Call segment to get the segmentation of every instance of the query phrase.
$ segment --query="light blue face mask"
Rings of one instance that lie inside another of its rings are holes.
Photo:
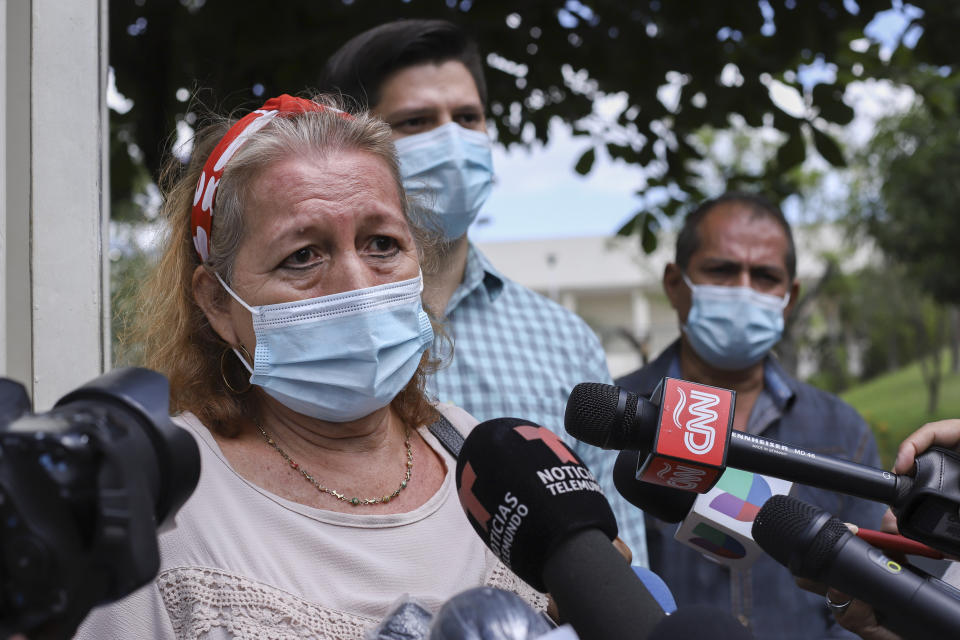
[[[421,206],[435,215],[445,237],[452,240],[462,236],[477,216],[492,189],[493,176],[491,142],[486,133],[463,128],[455,123],[448,123],[424,133],[408,136],[395,141],[403,184],[406,191]]]
[[[725,370],[742,370],[760,361],[781,338],[784,326],[783,310],[789,302],[789,294],[784,298],[758,292],[749,287],[739,287],[708,285],[694,285],[684,273],[683,278],[692,293],[692,305],[683,329],[688,341],[698,356],[712,366]]]
[[[252,375],[249,382],[260,386],[272,397],[294,411],[325,421],[344,422],[358,419],[388,405],[413,377],[423,353],[434,339],[431,323],[421,304],[422,275],[413,279],[293,302],[258,306],[249,306],[217,275],[222,285],[235,300],[251,312],[256,339],[256,345],[253,368],[234,350]]]

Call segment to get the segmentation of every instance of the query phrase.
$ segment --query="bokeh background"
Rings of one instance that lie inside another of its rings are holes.
[[[476,37],[485,56],[498,185],[470,235],[506,274],[579,312],[602,337],[615,376],[643,363],[677,335],[676,323],[659,290],[659,276],[672,251],[675,223],[700,200],[733,188],[761,191],[780,203],[795,227],[800,251],[802,295],[778,355],[789,369],[812,384],[840,394],[863,414],[876,433],[887,464],[901,437],[929,419],[960,416],[960,119],[957,115],[960,3],[944,0],[905,3],[875,0],[593,0],[530,0],[522,2],[442,0],[109,0],[111,247],[113,334],[118,341],[131,310],[131,297],[153,255],[160,198],[157,181],[165,159],[188,160],[192,130],[209,113],[243,112],[280,93],[309,93],[327,56],[356,33],[390,19],[432,17],[454,20]],[[118,362],[137,360],[136,345],[114,344]]]

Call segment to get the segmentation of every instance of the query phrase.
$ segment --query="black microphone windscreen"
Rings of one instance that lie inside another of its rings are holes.
[[[794,576],[811,579],[829,585],[872,606],[880,625],[906,639],[917,640],[932,638],[960,637],[960,591],[914,567],[891,560],[867,542],[853,535],[842,522],[825,511],[788,496],[773,496],[758,513],[753,526],[753,536],[756,542],[776,560],[786,566]]]
[[[659,414],[659,407],[646,399],[613,385],[598,383],[581,383],[575,386],[568,399],[564,419],[565,430],[579,440],[601,448],[617,450],[647,448],[652,446]]]
[[[787,495],[774,495],[766,502],[757,514],[752,527],[752,534],[758,545],[778,562],[791,568],[794,573],[803,577],[813,578],[825,571],[833,554],[835,545],[849,531],[845,525],[819,508]]]
[[[521,598],[514,593],[490,587],[477,587],[457,594],[443,605],[433,620],[428,638],[432,640],[527,640],[551,631],[550,624]]]
[[[634,506],[640,509],[646,514],[669,523],[678,523],[686,517],[696,500],[698,494],[662,485],[654,484],[635,479],[640,452],[624,450],[617,457],[613,472],[614,485],[621,496]]]
[[[460,500],[469,521],[488,547],[523,580],[541,591],[547,591],[542,575],[545,563],[559,544],[576,532],[588,529],[600,529],[611,541],[618,534],[615,517],[594,476],[576,455],[550,430],[525,420],[513,418],[501,418],[480,423],[466,438],[457,461],[456,479]]]
[[[600,383],[580,383],[575,386],[567,401],[564,421],[567,432],[583,442],[606,448],[612,433],[618,428],[617,411],[619,400],[619,387]],[[634,414],[637,401],[636,395],[632,400]]]

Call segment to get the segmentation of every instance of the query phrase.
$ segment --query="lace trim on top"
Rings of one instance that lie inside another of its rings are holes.
[[[182,567],[164,571],[158,577],[156,583],[177,638],[200,638],[216,629],[221,629],[235,638],[246,640],[290,640],[299,639],[326,640],[362,640],[366,630],[376,624],[379,620],[319,606],[283,590],[217,569],[193,567]],[[547,598],[524,583],[499,561],[488,577],[487,585],[515,592],[538,610],[545,610]]]
[[[515,593],[538,611],[546,611],[548,602],[548,596],[536,590],[520,578],[501,562],[497,561],[495,566],[488,576],[486,582],[487,586],[495,587]]]
[[[236,638],[247,640],[336,639],[361,639],[365,628],[377,623],[372,619],[318,606],[285,591],[219,570],[199,568],[178,568],[165,571],[158,576],[157,584],[177,638],[199,638],[216,628],[221,628]]]

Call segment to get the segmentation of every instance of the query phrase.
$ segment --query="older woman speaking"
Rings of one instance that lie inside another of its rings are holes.
[[[474,534],[458,502],[453,475],[455,461],[427,427],[439,421],[466,434],[476,421],[457,408],[429,403],[422,390],[433,330],[423,306],[418,232],[410,220],[387,125],[365,115],[348,115],[327,102],[280,96],[237,122],[198,134],[192,165],[169,182],[164,206],[169,228],[163,255],[143,291],[140,322],[145,363],[169,376],[177,422],[196,438],[202,453],[202,475],[195,493],[178,515],[176,528],[161,535],[162,567],[156,581],[124,600],[93,612],[79,632],[88,638],[360,638],[405,593],[435,609],[458,591],[484,584],[515,590],[542,607],[545,601],[499,563]]]

